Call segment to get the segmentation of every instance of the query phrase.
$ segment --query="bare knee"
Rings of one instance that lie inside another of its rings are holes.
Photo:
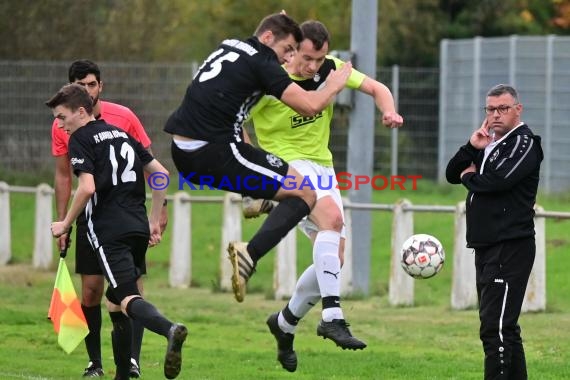
[[[105,301],[107,310],[110,312],[117,312],[121,311],[121,306],[114,303],[106,299]]]
[[[315,223],[320,231],[326,230],[330,230],[338,232],[341,232],[344,226],[344,220],[341,212],[334,200],[329,195],[318,200],[310,215],[310,219]]]
[[[127,310],[127,306],[132,299],[137,298],[143,298],[139,295],[132,295],[125,297],[121,302],[120,309],[124,314],[128,316]]]
[[[82,304],[87,307],[99,305],[102,299],[104,288],[104,277],[101,275],[82,275]]]

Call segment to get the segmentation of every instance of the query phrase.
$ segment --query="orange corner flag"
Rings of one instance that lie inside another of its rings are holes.
[[[60,257],[60,260],[48,313],[48,318],[52,321],[56,334],[58,334],[58,342],[65,352],[69,354],[79,345],[87,335],[89,331],[85,317],[81,308],[81,304],[77,296],[66,264],[64,259]]]

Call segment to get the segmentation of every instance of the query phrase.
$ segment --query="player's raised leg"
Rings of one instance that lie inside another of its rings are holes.
[[[262,191],[252,191],[247,194],[258,198],[266,198],[270,195],[280,202],[267,217],[259,230],[248,243],[242,242],[231,242],[228,248],[229,258],[232,264],[232,285],[237,302],[242,302],[245,296],[247,283],[253,274],[258,261],[281,241],[291,229],[295,227],[300,220],[309,214],[316,201],[315,191],[310,186],[299,186],[303,181],[302,177],[294,168],[282,163],[282,167],[287,169],[285,176],[282,170],[277,192],[267,193],[267,188]],[[245,144],[245,150],[250,149],[260,152],[265,156],[267,153]]]

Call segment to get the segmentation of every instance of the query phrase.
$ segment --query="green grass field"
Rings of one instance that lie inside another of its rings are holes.
[[[220,293],[218,283],[222,209],[218,204],[198,204],[193,206],[193,232],[192,284],[188,289],[168,288],[168,272],[171,236],[168,231],[161,245],[148,251],[148,274],[145,284],[146,297],[168,316],[187,325],[191,331],[184,350],[183,368],[179,379],[455,379],[481,379],[483,354],[478,336],[478,318],[476,310],[454,311],[450,309],[452,234],[453,218],[451,214],[415,213],[415,231],[433,234],[439,238],[447,249],[447,261],[442,272],[432,279],[415,282],[415,307],[399,308],[389,306],[387,300],[389,269],[391,213],[376,211],[373,215],[373,239],[370,274],[370,296],[363,299],[345,299],[343,305],[353,333],[368,343],[368,348],[360,352],[342,351],[331,342],[317,337],[315,331],[320,315],[317,307],[300,323],[295,345],[299,360],[297,372],[291,374],[282,369],[276,359],[275,344],[265,325],[266,316],[284,306],[285,301],[274,301],[271,296],[273,255],[269,254],[260,264],[251,282],[245,303],[237,304],[230,293]],[[35,271],[30,267],[33,242],[34,196],[14,193],[11,198],[12,214],[12,263],[0,269],[0,291],[2,295],[0,314],[0,379],[79,379],[87,360],[83,344],[69,356],[59,348],[51,323],[46,319],[55,273],[56,257],[52,271]],[[567,274],[570,270],[568,220],[547,220],[547,312],[524,314],[521,319],[530,379],[570,379],[570,333],[567,328],[570,323],[570,285]],[[392,203],[405,197],[416,204],[453,205],[464,198],[465,192],[461,187],[439,186],[419,180],[419,191],[386,191],[373,193],[375,203]],[[165,340],[146,331],[141,358],[143,379],[161,379]],[[103,358],[107,378],[114,378],[114,368],[110,343],[110,320],[104,313],[103,330]],[[569,211],[568,195],[550,196],[539,196],[538,203],[548,210]],[[298,273],[312,260],[309,245],[299,234]],[[244,238],[250,237],[262,220],[244,221]],[[74,267],[74,257],[72,249],[67,259],[70,270]],[[79,290],[79,277],[74,275],[75,288]]]

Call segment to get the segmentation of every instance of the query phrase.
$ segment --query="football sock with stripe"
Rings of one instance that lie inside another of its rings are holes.
[[[303,318],[311,309],[315,305],[318,303],[321,297],[314,264],[312,264],[302,273],[298,280],[293,294],[289,302],[287,307],[294,316],[299,319]]]
[[[270,250],[275,247],[288,232],[297,225],[301,219],[310,213],[310,208],[304,200],[298,197],[291,197],[281,200],[278,204],[267,217],[259,230],[248,243],[247,249],[250,256],[255,263],[265,255]]]
[[[319,286],[321,297],[323,300],[323,310],[322,315],[324,321],[329,322],[333,319],[343,319],[343,315],[340,306],[340,272],[341,270],[340,259],[338,255],[340,240],[340,233],[332,230],[318,231],[313,247],[313,260],[315,267],[316,276]]]
[[[283,332],[287,333],[294,334],[298,323],[300,319],[293,314],[287,305],[278,315],[278,323],[279,327]]]

